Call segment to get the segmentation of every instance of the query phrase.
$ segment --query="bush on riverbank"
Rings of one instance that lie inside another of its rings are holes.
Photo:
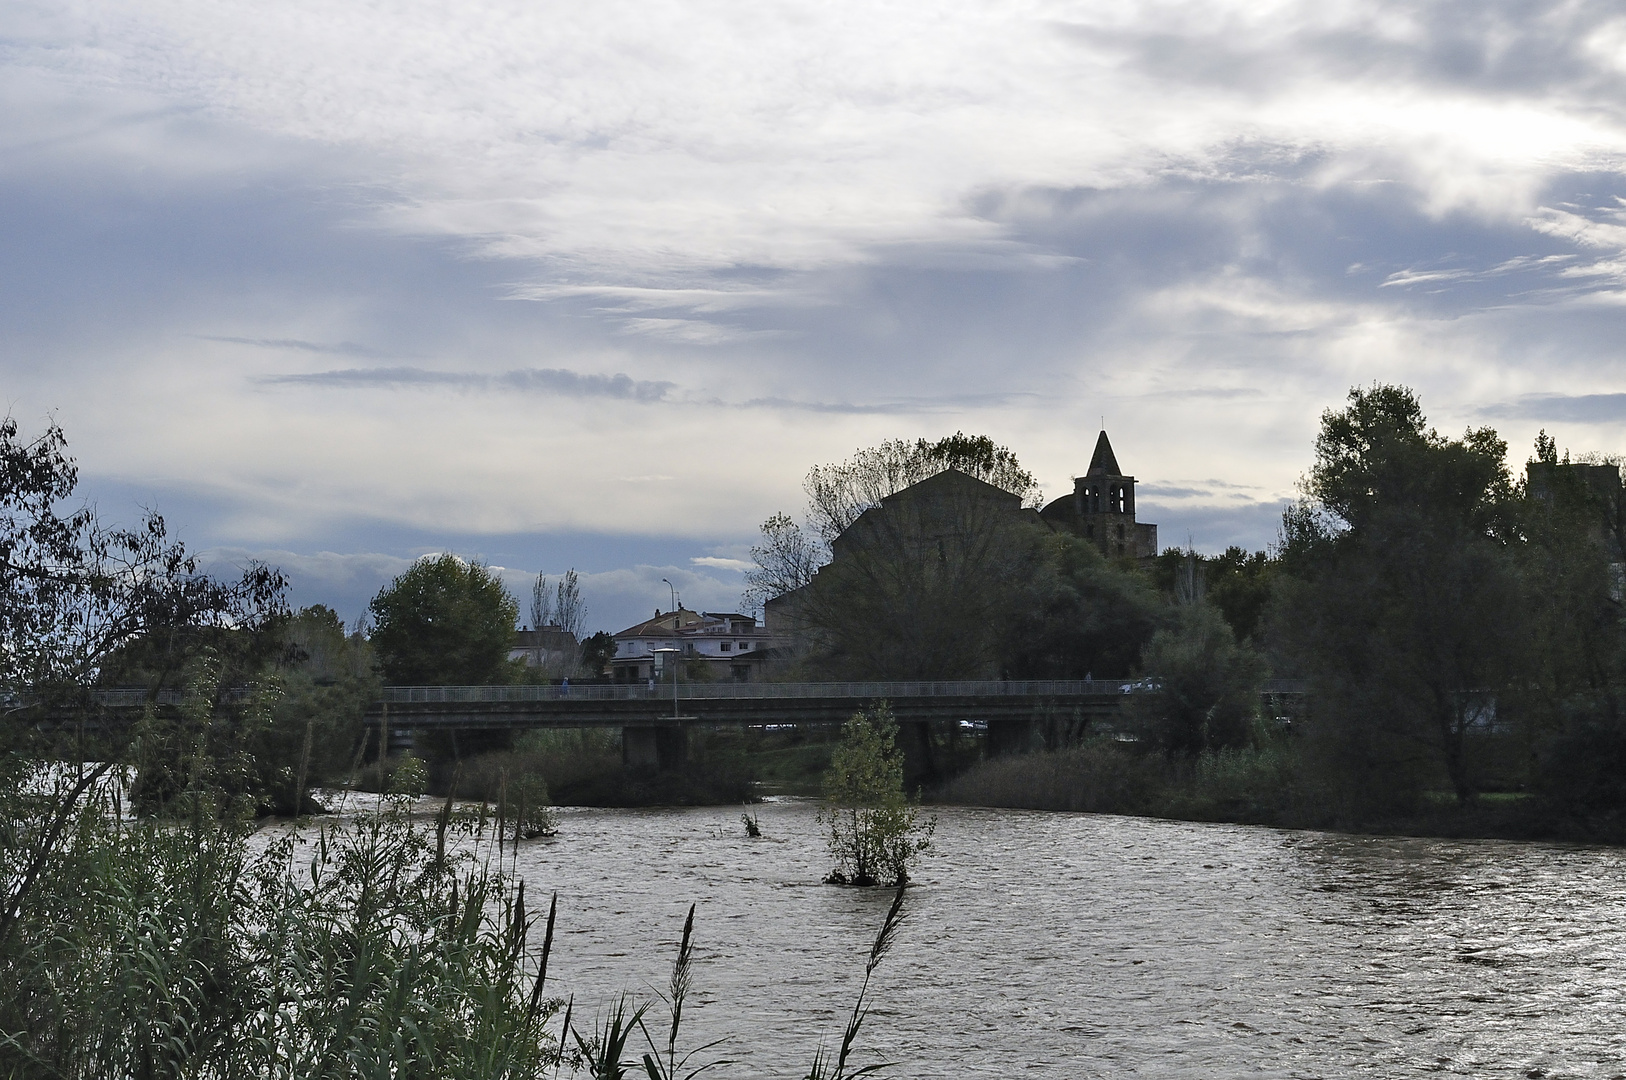
[[[980,764],[944,785],[937,795],[943,802],[1029,809],[1128,814],[1189,819],[1272,823],[1287,814],[1294,800],[1295,787],[1288,754],[1278,747],[1225,749],[1182,761],[1110,739],[1098,739],[1057,751],[992,759]]]
[[[505,783],[510,787],[534,779],[544,784],[556,804],[577,806],[730,805],[755,800],[755,779],[744,733],[724,729],[713,731],[690,731],[685,762],[671,771],[633,770],[623,765],[619,730],[535,731],[518,736],[512,749],[478,754],[437,770],[448,779],[431,788],[434,794],[495,802]]]
[[[1565,803],[1536,794],[1512,793],[1483,795],[1463,805],[1440,777],[1433,794],[1414,803],[1359,811],[1336,800],[1323,783],[1315,758],[1296,740],[1283,739],[1181,759],[1150,752],[1135,744],[1100,738],[1066,749],[986,760],[942,786],[934,796],[945,803],[1022,809],[1124,814],[1197,821],[1222,821],[1292,828],[1450,837],[1490,837],[1508,839],[1562,839],[1608,843],[1626,843],[1626,825],[1613,813],[1582,813]]]

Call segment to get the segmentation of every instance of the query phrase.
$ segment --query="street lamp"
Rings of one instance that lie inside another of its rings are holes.
[[[675,588],[668,579],[662,578],[663,583],[668,583],[671,594],[672,610],[675,616],[677,609],[677,600]],[[674,630],[677,624],[674,616],[674,618]]]

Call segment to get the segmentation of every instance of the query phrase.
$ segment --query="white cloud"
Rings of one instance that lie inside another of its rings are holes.
[[[756,564],[748,560],[710,556],[704,557],[692,557],[690,561],[693,565],[739,572],[744,572],[754,568]]]
[[[409,551],[442,535],[632,534],[682,539],[657,562],[713,553],[677,572],[729,577],[732,543],[774,510],[797,510],[804,470],[885,438],[983,430],[1014,447],[1053,494],[1068,488],[1104,414],[1126,464],[1146,481],[1210,473],[1250,485],[1263,507],[1302,470],[1318,415],[1352,384],[1390,377],[1417,386],[1442,425],[1475,422],[1483,403],[1612,392],[1623,320],[1626,84],[1619,17],[1607,3],[1496,6],[1401,0],[948,3],[602,4],[146,0],[50,5],[24,0],[0,11],[0,343],[19,416],[59,409],[91,481],[206,502],[209,543],[252,549]],[[312,563],[301,573],[347,590],[345,571]],[[615,596],[650,586],[640,569]]]
[[[1037,0],[1017,5],[824,2],[652,6],[620,0],[563,10],[503,0],[399,0],[386,6],[311,0],[269,5],[242,0],[150,0],[18,11],[33,27],[8,47],[11,64],[83,83],[110,84],[285,137],[391,155],[397,166],[382,219],[398,229],[471,238],[495,254],[555,259],[567,273],[608,274],[613,288],[745,264],[798,270],[862,260],[887,243],[997,241],[1000,231],[963,210],[967,192],[1024,185],[1125,186],[1167,173],[1222,176],[1237,145],[1321,155],[1320,183],[1383,175],[1415,185],[1433,212],[1521,213],[1552,170],[1618,166],[1626,151],[1626,128],[1613,95],[1618,22],[1585,5],[1558,19],[1512,14],[1479,30],[1395,3],[1071,3]],[[1449,35],[1481,68],[1460,74],[1434,45]],[[694,329],[642,325],[699,344],[718,340]],[[1533,76],[1508,57],[1545,56]]]

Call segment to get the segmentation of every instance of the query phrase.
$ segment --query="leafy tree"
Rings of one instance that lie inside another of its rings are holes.
[[[1523,721],[1534,763],[1533,783],[1560,812],[1584,818],[1594,826],[1617,831],[1626,815],[1626,615],[1623,611],[1619,532],[1622,503],[1617,464],[1585,459],[1572,463],[1567,450],[1560,460],[1554,441],[1542,431],[1527,467],[1531,482],[1521,529],[1525,537],[1520,567],[1524,578],[1524,607],[1531,638],[1528,677],[1506,697]]]
[[[274,707],[263,760],[276,763],[286,790],[297,794],[297,803],[290,800],[289,808],[306,809],[308,786],[344,779],[366,734],[366,711],[376,697],[380,680],[372,645],[360,632],[348,633],[335,611],[318,604],[299,611],[281,628],[292,653],[280,674],[280,698]]]
[[[14,418],[0,420],[0,642],[0,691],[30,699],[50,698],[56,707],[88,708],[83,695],[110,659],[136,643],[170,650],[169,674],[176,678],[195,652],[224,630],[251,631],[283,611],[284,579],[278,571],[253,563],[234,581],[205,576],[181,543],[169,540],[163,517],[150,513],[134,528],[107,527],[89,506],[68,507],[79,478],[62,429],[52,422],[37,439],[20,439]]]
[[[1175,548],[1166,549],[1153,563],[1153,579],[1161,590],[1178,600],[1183,593],[1204,599],[1218,609],[1230,626],[1238,642],[1258,637],[1269,601],[1277,560],[1265,551],[1250,552],[1233,544],[1221,554],[1212,556]]]
[[[34,440],[22,439],[10,417],[0,422],[0,652],[0,690],[12,718],[38,721],[0,726],[0,747],[9,779],[26,775],[40,760],[101,761],[87,775],[93,778],[120,764],[137,768],[136,802],[151,809],[166,802],[176,785],[163,778],[184,774],[206,778],[216,791],[257,804],[261,792],[243,734],[264,727],[268,698],[250,676],[268,657],[269,628],[283,615],[283,579],[277,571],[253,563],[235,580],[218,580],[203,573],[181,543],[169,540],[163,518],[149,513],[136,529],[107,528],[89,506],[71,506],[78,475],[61,428],[52,423]],[[137,685],[147,692],[147,717],[137,726],[106,715],[91,692],[109,682]],[[180,708],[156,704],[160,690],[186,689]],[[28,844],[43,859],[54,841],[49,829]]]
[[[497,576],[485,565],[468,562],[452,554],[423,558],[381,590],[368,607],[375,623],[371,639],[386,682],[397,685],[473,685],[507,681],[507,656],[514,638],[519,607]]]
[[[903,793],[903,755],[896,745],[897,725],[888,704],[883,701],[871,709],[858,711],[843,725],[842,740],[832,753],[831,764],[825,775],[819,822],[829,828],[828,847],[837,864],[828,880],[833,883],[861,885],[906,883],[911,867],[928,848],[935,823],[920,820],[918,810]]]
[[[1042,536],[1039,566],[1015,593],[1020,599],[1009,629],[1000,636],[1004,672],[1014,678],[1109,678],[1127,676],[1139,666],[1141,651],[1166,618],[1166,607],[1142,578],[1109,563],[1093,543],[1067,531]]]
[[[1244,746],[1250,737],[1266,667],[1261,656],[1236,642],[1231,627],[1215,607],[1201,602],[1179,606],[1176,626],[1156,632],[1145,651],[1141,666],[1156,684],[1152,692],[1136,695],[1137,711],[1147,720],[1153,740],[1171,755],[1189,755]]]
[[[1447,439],[1428,427],[1416,397],[1404,387],[1379,386],[1352,390],[1345,410],[1325,413],[1302,503],[1285,514],[1277,638],[1316,691],[1317,711],[1311,742],[1325,778],[1350,807],[1403,804],[1441,772],[1462,802],[1474,797],[1478,784],[1467,750],[1471,733],[1518,681],[1529,652],[1519,577],[1509,544],[1516,539],[1519,510],[1504,459],[1506,447],[1491,429],[1471,429],[1460,439]]]
[[[613,636],[605,631],[598,631],[585,640],[581,645],[580,658],[580,667],[590,678],[601,675],[616,653],[617,646]]]

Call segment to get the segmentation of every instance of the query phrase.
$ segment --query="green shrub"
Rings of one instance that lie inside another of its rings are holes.
[[[856,713],[844,724],[842,741],[834,750],[824,784],[824,798],[818,821],[828,828],[828,847],[837,864],[827,880],[833,883],[861,885],[906,883],[910,868],[929,847],[935,821],[921,821],[918,810],[903,794],[903,757],[896,745],[897,726],[886,701]]]

